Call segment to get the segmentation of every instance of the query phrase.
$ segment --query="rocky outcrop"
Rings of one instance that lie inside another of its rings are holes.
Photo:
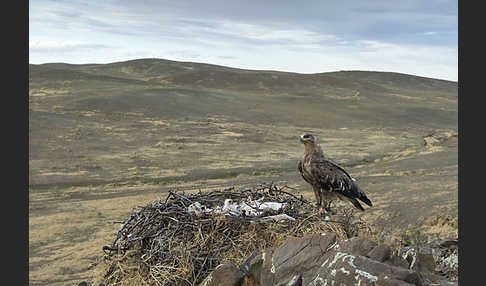
[[[231,263],[223,264],[218,265],[212,273],[202,282],[201,286],[227,286],[242,285],[243,281],[245,278],[245,273],[238,268],[235,264]]]
[[[407,268],[424,273],[431,272],[439,274],[444,277],[451,280],[457,280],[458,276],[458,256],[457,247],[458,243],[457,240],[446,240],[421,246],[415,245],[402,248],[398,256],[407,261]]]
[[[230,286],[249,285],[269,286],[280,285],[296,286],[301,285],[427,285],[433,284],[438,285],[446,283],[445,277],[437,274],[434,250],[430,248],[417,248],[411,247],[402,249],[399,256],[392,256],[390,248],[385,245],[380,245],[365,238],[356,237],[338,242],[334,234],[322,234],[290,239],[280,247],[267,249],[264,253],[256,255],[239,267],[228,264],[219,267],[203,281],[202,285],[206,286],[215,285],[226,285]],[[217,284],[216,281],[224,281],[224,284]]]

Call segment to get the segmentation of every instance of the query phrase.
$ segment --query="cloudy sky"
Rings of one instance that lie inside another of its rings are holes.
[[[80,63],[107,63],[142,58],[160,58],[172,60],[209,63],[246,69],[273,70],[308,73],[348,70],[390,71],[455,81],[458,77],[458,1],[440,0],[322,0],[310,1],[280,0],[214,0],[208,1],[186,0],[55,0],[29,0],[29,63],[36,64],[52,62]]]

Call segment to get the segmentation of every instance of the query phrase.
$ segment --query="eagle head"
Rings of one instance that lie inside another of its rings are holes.
[[[317,137],[309,133],[305,133],[300,136],[300,142],[304,144],[306,153],[316,153],[323,154],[322,148],[318,142],[318,141]]]
[[[317,138],[313,135],[309,133],[305,133],[300,136],[300,142],[304,144],[309,144],[307,143],[313,144],[317,142]]]

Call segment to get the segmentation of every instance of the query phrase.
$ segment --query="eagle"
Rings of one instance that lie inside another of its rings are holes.
[[[357,185],[356,180],[349,175],[348,172],[331,159],[325,156],[316,136],[306,133],[300,136],[300,142],[304,144],[305,150],[303,159],[299,161],[298,166],[299,171],[304,180],[312,186],[317,202],[317,206],[326,211],[331,213],[331,202],[337,198],[344,201],[349,201],[359,210],[364,211],[363,207],[358,200],[363,201],[367,206],[372,206],[372,203],[361,188]]]

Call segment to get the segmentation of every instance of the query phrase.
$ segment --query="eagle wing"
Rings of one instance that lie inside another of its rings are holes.
[[[329,163],[333,165],[340,170],[348,177],[353,181],[355,181],[355,179],[344,169],[335,161],[332,159],[328,157],[325,157],[325,160],[329,162]]]
[[[323,188],[329,191],[336,192],[346,197],[352,201],[354,205],[360,209],[363,209],[356,200],[357,198],[370,206],[372,206],[371,202],[355,182],[355,180],[341,167],[333,161],[325,158],[316,158],[310,162],[310,171],[313,177],[319,184]]]

